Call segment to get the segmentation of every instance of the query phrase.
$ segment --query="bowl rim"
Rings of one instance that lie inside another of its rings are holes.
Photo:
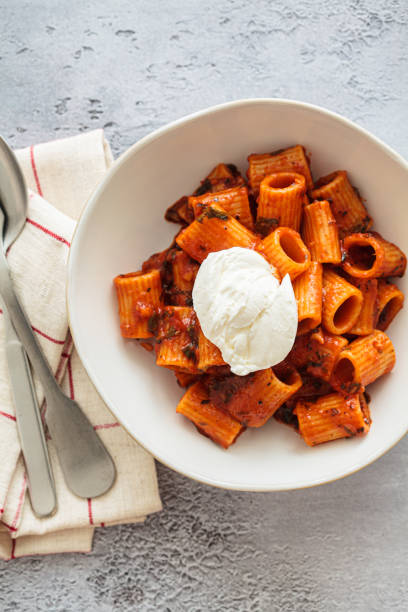
[[[201,117],[216,114],[225,110],[246,106],[268,105],[289,107],[316,112],[332,119],[359,133],[378,146],[395,162],[408,172],[408,162],[388,145],[364,128],[343,116],[335,112],[314,104],[283,98],[245,98],[211,106],[187,115],[166,124],[143,137],[132,145],[115,160],[89,197],[83,207],[76,224],[72,238],[67,261],[66,300],[68,323],[73,342],[82,363],[89,377],[97,392],[111,413],[129,435],[143,448],[158,461],[176,472],[200,483],[222,489],[253,492],[262,492],[283,491],[305,489],[331,483],[356,473],[370,465],[397,445],[408,432],[408,428],[397,438],[393,444],[374,453],[360,465],[355,468],[328,478],[322,476],[312,481],[295,485],[291,483],[274,486],[258,486],[251,483],[233,483],[211,479],[199,473],[193,473],[177,466],[147,446],[132,433],[117,415],[114,407],[98,386],[98,380],[91,367],[87,357],[81,349],[81,344],[72,325],[71,306],[72,292],[71,292],[74,262],[75,247],[78,241],[78,229],[84,222],[93,210],[95,204],[106,185],[119,170],[122,165],[136,152],[158,139],[164,134],[175,130],[181,125],[186,125]]]

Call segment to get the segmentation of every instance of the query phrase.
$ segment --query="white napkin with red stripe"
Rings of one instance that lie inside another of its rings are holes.
[[[116,464],[118,477],[112,490],[97,499],[80,499],[70,492],[65,485],[52,440],[47,440],[55,478],[58,500],[58,511],[52,518],[37,519],[30,508],[24,465],[22,459],[9,383],[4,345],[0,340],[0,558],[9,559],[27,555],[91,550],[95,526],[142,522],[147,514],[161,510],[154,459],[123,430],[101,400],[89,379],[76,353],[69,333],[65,297],[66,263],[75,222],[84,204],[112,162],[111,152],[101,129],[77,136],[32,147],[16,152],[30,190],[28,218],[23,231],[9,251],[8,258],[16,288],[47,358],[65,392],[77,400],[108,448]],[[4,338],[3,318],[0,313],[0,339]],[[35,380],[39,401],[43,400],[40,384]]]

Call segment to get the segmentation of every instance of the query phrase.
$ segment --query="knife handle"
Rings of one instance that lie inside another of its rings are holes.
[[[55,486],[39,407],[27,355],[23,346],[17,336],[9,317],[6,314],[5,321],[7,337],[6,342],[6,350],[18,431],[28,479],[28,485],[33,512],[40,518],[50,516],[55,512],[57,503]]]

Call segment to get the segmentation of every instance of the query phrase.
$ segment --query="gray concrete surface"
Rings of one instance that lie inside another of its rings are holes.
[[[200,0],[86,0],[0,0],[0,129],[16,147],[103,126],[116,154],[121,152],[138,139],[172,119],[213,104],[243,97],[280,96],[321,104],[356,121],[408,157],[407,118],[408,80],[407,39],[408,5],[404,0],[275,0]],[[159,466],[159,478],[165,511],[149,519],[143,527],[125,526],[97,531],[93,554],[24,559],[0,565],[0,610],[94,611],[125,610],[201,611],[374,612],[408,610],[407,554],[408,482],[408,438],[381,459],[355,476],[319,488],[275,494],[248,494],[216,490],[193,482]]]

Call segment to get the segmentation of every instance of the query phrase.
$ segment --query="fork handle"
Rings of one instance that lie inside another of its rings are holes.
[[[6,330],[6,353],[12,394],[14,402],[17,426],[28,479],[28,485],[32,510],[40,519],[54,514],[57,505],[55,485],[42,423],[40,410],[26,353],[16,334],[5,307],[3,306],[4,319]]]
[[[115,480],[116,472],[112,459],[95,430],[77,403],[66,396],[57,383],[22,307],[14,291],[7,261],[2,248],[0,248],[0,292],[16,332],[26,351],[31,364],[38,376],[42,385],[47,405],[46,416],[47,423],[56,448],[66,483],[73,492],[80,497],[96,497],[109,490]],[[1,224],[1,208],[0,210],[0,228]]]

